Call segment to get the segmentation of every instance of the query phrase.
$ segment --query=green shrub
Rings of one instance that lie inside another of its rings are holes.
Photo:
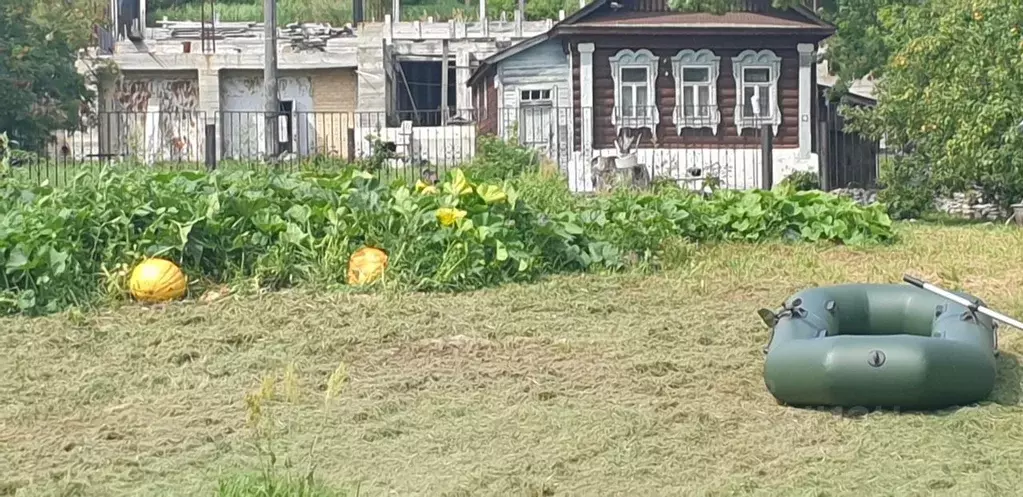
[[[554,214],[574,209],[579,204],[579,197],[570,191],[567,180],[564,176],[556,173],[540,171],[527,173],[515,178],[514,182],[524,202],[539,212],[549,214]]]
[[[905,157],[896,157],[881,163],[879,182],[882,187],[878,194],[878,200],[887,206],[888,214],[897,219],[918,218],[934,209],[934,201],[937,191],[931,179],[929,168],[924,167],[923,159],[919,157],[909,156]]]
[[[367,173],[353,170],[276,173],[253,168],[214,173],[103,169],[74,177],[66,189],[40,186],[15,177],[0,186],[0,263],[6,268],[0,279],[0,313],[40,313],[125,297],[125,279],[131,267],[146,256],[162,256],[178,262],[194,284],[247,280],[269,290],[301,283],[330,286],[343,284],[350,253],[362,246],[377,246],[390,254],[385,284],[411,290],[464,290],[569,271],[619,269],[634,261],[657,262],[671,241],[757,241],[782,238],[859,244],[892,240],[891,221],[880,206],[862,208],[850,200],[819,192],[796,192],[790,188],[745,192],[719,191],[707,199],[680,189],[663,189],[657,193],[618,191],[609,196],[586,197],[571,195],[563,179],[548,173],[530,173],[511,181],[474,183],[457,169],[436,186],[411,188],[398,181],[388,184]]]
[[[476,153],[471,164],[466,170],[466,174],[474,181],[498,181],[515,178],[527,173],[539,171],[540,157],[537,150],[504,141],[492,135],[482,135],[477,137],[476,148]]]
[[[820,183],[818,173],[811,171],[795,171],[781,180],[780,185],[789,185],[798,191],[820,190]]]
[[[656,194],[621,191],[609,197],[596,197],[584,202],[585,208],[577,209],[579,218],[584,220],[584,229],[597,239],[608,240],[625,251],[649,251],[662,239],[669,236],[682,237],[694,242],[715,241],[738,241],[753,242],[781,239],[816,242],[826,241],[856,245],[894,241],[891,219],[880,205],[862,207],[850,199],[819,191],[797,192],[790,186],[783,186],[770,191],[760,190],[741,191],[721,190],[706,198],[684,190],[664,190]]]

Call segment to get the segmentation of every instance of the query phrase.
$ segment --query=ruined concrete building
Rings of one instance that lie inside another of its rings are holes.
[[[294,24],[278,29],[278,51],[281,149],[273,152],[353,158],[370,154],[373,136],[394,143],[406,153],[431,162],[460,162],[472,155],[475,139],[473,99],[467,81],[478,61],[505,47],[548,30],[555,21],[523,21],[519,11],[498,21],[394,21],[387,14],[382,22],[367,22],[339,27],[317,24]],[[142,156],[148,162],[203,159],[206,155],[206,125],[216,124],[216,149],[219,159],[240,159],[266,156],[263,84],[264,42],[263,23],[161,21],[141,29],[138,19],[145,19],[145,0],[133,0],[138,6],[112,5],[123,10],[117,33],[101,37],[101,45],[82,61],[100,96],[96,105],[96,131],[66,138],[99,142],[65,147],[105,157]],[[421,145],[419,137],[432,137],[430,146]]]

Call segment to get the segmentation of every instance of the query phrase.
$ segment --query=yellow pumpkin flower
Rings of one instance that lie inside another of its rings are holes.
[[[459,169],[455,169],[452,173],[452,178],[450,183],[451,193],[457,196],[467,195],[473,191],[471,184],[468,181],[463,172]]]
[[[427,184],[421,180],[417,180],[415,187],[416,191],[420,193],[428,195],[436,193],[437,191],[435,186]]]
[[[454,208],[445,207],[437,210],[436,216],[441,225],[446,226],[451,226],[466,216],[466,211]]]

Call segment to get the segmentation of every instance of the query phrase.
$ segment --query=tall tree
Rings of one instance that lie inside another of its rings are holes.
[[[1023,112],[1020,97],[1023,93],[1023,3],[1018,0],[931,0],[920,5],[889,9],[880,16],[885,46],[895,47],[877,87],[879,102],[876,108],[848,112],[853,127],[876,138],[886,137],[889,146],[910,151],[910,160],[899,166],[906,168],[901,177],[929,178],[929,182],[920,187],[931,190],[957,191],[976,186],[990,199],[1004,204],[1023,200],[1023,133],[1020,128]]]
[[[4,99],[0,109],[0,134],[5,132],[22,148],[32,150],[42,149],[53,130],[72,129],[79,124],[82,103],[90,96],[83,78],[76,70],[77,49],[87,43],[90,23],[84,28],[76,22],[82,10],[69,7],[48,6],[42,9],[35,0],[1,0],[0,5],[0,95]]]
[[[772,6],[782,9],[800,6],[807,7],[816,5],[817,14],[837,27],[838,33],[826,41],[826,57],[829,62],[829,69],[837,75],[841,81],[846,82],[872,75],[880,76],[885,63],[893,49],[885,32],[886,26],[879,20],[889,12],[907,5],[917,5],[924,0],[822,0],[815,2],[803,0],[772,0]],[[721,13],[736,8],[739,0],[670,0],[674,8],[685,11],[697,11]]]

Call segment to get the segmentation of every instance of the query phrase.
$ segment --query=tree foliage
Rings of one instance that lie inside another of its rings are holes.
[[[893,10],[897,10],[903,6],[917,4],[921,0],[833,0],[824,4],[821,10],[821,16],[836,26],[838,31],[836,35],[827,41],[827,59],[829,63],[829,70],[836,74],[841,82],[848,82],[868,76],[881,77],[883,73],[883,68],[893,48],[885,35],[886,26],[881,23],[880,18]]]
[[[41,2],[30,0],[2,0],[0,4],[0,96],[4,97],[0,109],[0,133],[6,132],[19,147],[29,149],[40,149],[54,130],[74,128],[79,122],[81,105],[89,95],[82,76],[76,71],[77,48],[88,43],[88,30],[82,28],[83,10],[63,5],[40,6]]]
[[[1023,93],[1023,4],[1017,0],[932,0],[920,5],[907,5],[885,9],[880,14],[883,44],[894,48],[877,87],[879,103],[876,108],[847,112],[853,128],[876,138],[886,137],[889,146],[909,152],[909,160],[898,166],[911,169],[909,175],[930,180],[919,188],[956,191],[975,186],[990,199],[1004,204],[1023,200],[1023,135],[1019,127],[1023,114],[1019,98]]]
[[[885,62],[893,49],[884,35],[885,26],[880,22],[880,16],[892,9],[897,9],[903,6],[919,4],[922,0],[820,0],[815,3],[817,15],[836,26],[837,34],[826,41],[826,57],[829,62],[829,69],[836,74],[842,83],[862,78],[868,75],[880,76]],[[722,13],[734,9],[741,3],[737,0],[669,0],[673,8],[684,11]],[[812,4],[802,0],[771,0],[771,5],[779,10]]]
[[[738,0],[669,0],[671,7],[677,10],[689,12],[706,12],[720,14],[734,10],[742,3]],[[771,0],[772,6],[779,9],[786,9],[802,5],[801,0]]]

